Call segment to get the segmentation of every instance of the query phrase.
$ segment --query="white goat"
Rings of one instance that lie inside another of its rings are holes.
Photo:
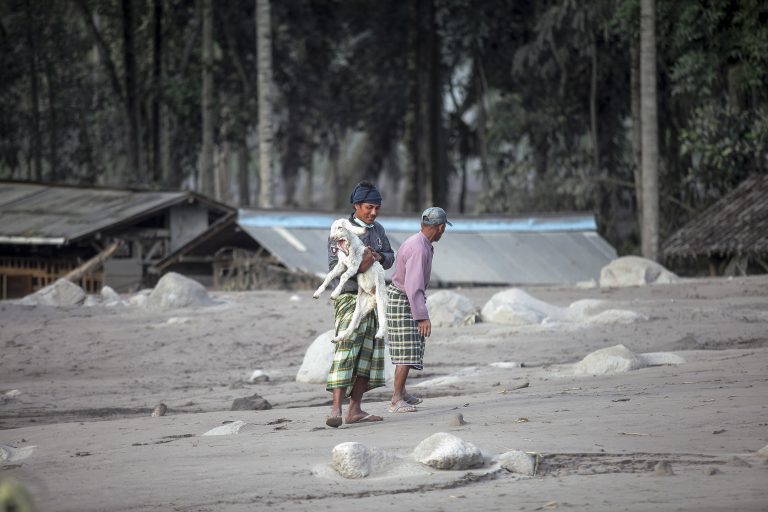
[[[358,274],[358,270],[363,258],[365,247],[359,236],[365,234],[365,228],[353,225],[348,219],[341,218],[333,222],[330,232],[330,240],[336,242],[338,249],[338,263],[327,275],[323,282],[312,296],[317,299],[332,280],[340,275],[340,280],[338,285],[331,294],[331,298],[336,299],[341,293],[343,285],[351,278],[357,274],[358,292],[356,304],[351,321],[346,330],[337,334],[333,341],[348,339],[357,328],[362,318],[375,308],[377,309],[379,327],[374,337],[383,339],[386,335],[386,307],[387,295],[385,286],[384,269],[379,262],[374,262],[368,270]]]

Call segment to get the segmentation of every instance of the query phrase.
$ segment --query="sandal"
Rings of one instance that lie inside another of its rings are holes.
[[[404,400],[399,400],[398,402],[389,406],[389,412],[394,413],[403,413],[416,412],[419,410],[415,406],[411,405]]]
[[[415,406],[423,402],[422,398],[415,395],[410,395],[410,394],[406,396],[405,401],[407,404]]]

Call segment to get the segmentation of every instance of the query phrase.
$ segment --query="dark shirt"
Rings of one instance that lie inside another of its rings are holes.
[[[381,255],[383,260],[379,261],[385,270],[391,268],[395,260],[395,256],[382,225],[375,220],[373,228],[366,228],[366,232],[363,236],[359,237],[365,246],[371,247],[373,251]],[[329,271],[335,267],[338,261],[337,249],[328,239],[328,253]],[[351,293],[356,294],[358,291],[357,280],[351,279],[345,283],[342,289],[342,293]],[[339,278],[335,278],[329,286],[332,291],[339,284]],[[350,222],[354,222],[354,213],[350,217]]]

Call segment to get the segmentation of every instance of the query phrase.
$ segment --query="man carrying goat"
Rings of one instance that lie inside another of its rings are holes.
[[[330,416],[326,420],[327,425],[336,428],[342,425],[342,405],[345,394],[349,397],[349,406],[344,420],[347,424],[366,422],[383,421],[382,417],[369,414],[363,411],[361,405],[363,394],[367,391],[385,385],[384,365],[385,341],[376,337],[378,322],[387,320],[378,318],[375,309],[362,318],[358,327],[351,335],[335,342],[334,359],[329,373],[326,387],[333,395],[333,403]],[[378,189],[370,182],[362,181],[355,187],[350,197],[354,210],[349,220],[354,224],[365,228],[365,233],[359,237],[366,247],[358,272],[363,273],[377,260],[385,270],[394,264],[394,254],[384,229],[376,220],[382,203],[382,197]],[[335,332],[337,336],[345,331],[351,322],[357,301],[358,286],[355,279],[350,279],[342,286],[340,295],[334,301]],[[329,239],[328,248],[329,272],[338,264],[338,247],[334,241]],[[338,278],[329,284],[334,290],[339,282]]]

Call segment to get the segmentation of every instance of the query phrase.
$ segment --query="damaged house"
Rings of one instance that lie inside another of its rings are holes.
[[[150,272],[151,266],[206,231],[235,218],[238,213],[235,209],[192,192],[159,192],[74,186],[48,185],[0,181],[0,299],[23,297],[67,275],[89,293],[96,293],[106,284],[120,292],[134,291],[147,286],[152,286],[159,276]]]

